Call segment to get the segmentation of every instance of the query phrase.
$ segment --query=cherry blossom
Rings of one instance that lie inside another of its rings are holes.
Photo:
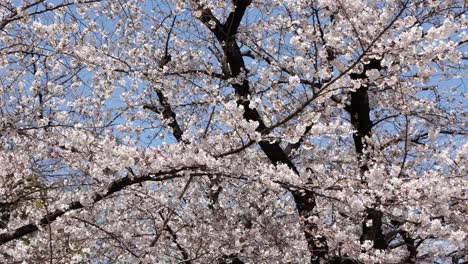
[[[467,6],[463,0],[412,0],[334,1],[284,0],[182,1],[111,0],[17,1],[5,0],[0,6],[0,263],[466,263],[466,198],[468,187],[466,183],[466,114]]]

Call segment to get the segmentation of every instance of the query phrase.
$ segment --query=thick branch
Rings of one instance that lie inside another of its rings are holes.
[[[351,101],[349,106],[345,107],[345,110],[350,114],[351,122],[356,131],[353,136],[358,161],[360,164],[361,173],[363,174],[369,170],[368,163],[370,159],[369,155],[364,152],[367,147],[365,143],[366,139],[371,137],[372,133],[372,123],[370,117],[370,109],[368,91],[368,86],[367,71],[373,69],[380,70],[382,69],[380,60],[372,59],[369,63],[365,64],[363,72],[350,74],[350,78],[354,80],[360,80],[364,83],[355,92],[351,92]],[[362,227],[363,232],[360,238],[361,242],[368,240],[373,241],[374,248],[380,249],[384,249],[388,246],[382,230],[382,221],[383,213],[373,208],[368,208],[366,211],[366,218],[363,220]],[[368,222],[372,222],[370,226],[368,226]]]
[[[239,77],[243,78],[241,83],[233,83],[232,85],[238,98],[237,103],[243,106],[244,110],[243,118],[248,121],[255,121],[259,124],[256,131],[265,133],[267,128],[256,109],[250,107],[250,103],[248,99],[250,93],[249,80],[240,75],[246,72],[245,63],[242,54],[235,38],[236,31],[226,34],[219,34],[219,24],[212,28],[206,18],[210,16],[211,12],[205,10],[206,15],[200,19],[206,24],[214,34],[222,47],[231,71],[232,77]],[[318,244],[315,237],[314,232],[315,228],[314,224],[308,221],[315,206],[315,198],[313,192],[305,191],[301,192],[297,191],[292,191],[293,196],[300,215],[303,220],[305,237],[308,242],[309,248],[311,255],[315,255],[314,259],[318,260],[321,255],[326,251],[326,248],[315,246]],[[269,159],[273,165],[277,165],[281,163],[285,164],[298,175],[299,172],[277,141],[273,143],[263,140],[258,142],[262,150]],[[232,21],[234,27],[240,23],[241,18],[241,14],[244,14],[247,5],[250,1],[241,1],[239,0],[235,11],[230,14],[227,22]]]
[[[160,104],[163,108],[162,112],[163,118],[169,121],[169,127],[171,127],[173,131],[173,135],[178,142],[183,142],[183,132],[177,120],[176,114],[169,103],[168,99],[160,89],[155,88],[155,91],[158,97]],[[160,63],[159,64],[159,68],[163,68],[166,65],[171,61],[171,57],[169,54],[169,43],[172,31],[175,24],[176,17],[174,17],[166,40],[165,49],[165,54]],[[142,108],[151,110],[154,112],[159,113],[157,107],[150,105],[146,105]]]
[[[104,199],[109,197],[115,193],[120,191],[129,186],[149,181],[162,181],[182,177],[182,175],[176,174],[184,171],[201,169],[201,167],[195,166],[191,167],[187,167],[154,173],[139,177],[131,177],[127,176],[119,179],[111,183],[104,194],[96,193],[92,197],[92,205]],[[80,202],[72,202],[62,210],[57,210],[41,218],[37,224],[33,223],[27,224],[8,232],[0,233],[0,246],[8,242],[33,233],[38,231],[41,226],[47,226],[66,213],[69,212],[84,208],[87,205],[84,205]]]
[[[407,249],[410,254],[409,255],[406,260],[406,263],[416,263],[417,251],[417,247],[415,243],[415,239],[413,239],[407,231],[401,231],[400,234],[402,237],[405,243]]]
[[[224,24],[223,27],[226,34],[226,38],[228,39],[236,35],[242,19],[246,10],[248,6],[251,2],[251,0],[235,0],[234,2],[236,6],[234,12],[231,12],[228,18]]]

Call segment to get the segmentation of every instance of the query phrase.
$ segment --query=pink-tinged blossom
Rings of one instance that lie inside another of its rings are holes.
[[[466,104],[462,77],[466,75],[466,45],[468,20],[460,8],[467,4],[460,0],[401,1],[387,0],[360,1],[234,0],[174,1],[93,1],[3,1],[0,10],[0,263],[309,263],[460,263],[466,260],[466,152]]]

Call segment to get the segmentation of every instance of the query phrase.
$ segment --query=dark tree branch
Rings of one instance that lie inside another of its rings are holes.
[[[407,231],[403,231],[399,232],[403,239],[405,243],[407,249],[409,253],[409,255],[406,260],[406,263],[416,263],[417,251],[417,247],[415,243],[415,239],[413,239]]]
[[[149,181],[163,181],[183,177],[183,176],[177,173],[185,171],[203,169],[202,167],[196,166],[191,167],[187,167],[149,174],[139,177],[132,177],[126,176],[111,183],[104,193],[105,194],[95,193],[92,198],[92,205],[104,199],[109,197],[115,193],[120,191],[129,186]],[[40,219],[38,224],[33,223],[27,224],[5,233],[0,233],[0,246],[8,242],[36,232],[39,230],[40,226],[46,226],[54,222],[58,218],[62,216],[66,213],[87,207],[80,202],[72,202],[62,210],[58,210],[46,215]],[[191,176],[197,176],[206,175],[206,173],[192,173]]]
[[[62,3],[60,4],[36,11],[22,15],[18,15],[18,13],[15,8],[14,10],[13,8],[12,12],[2,20],[0,22],[0,31],[4,29],[9,23],[22,19],[28,16],[32,16],[41,14],[52,11],[58,9],[70,6],[76,4],[74,3],[76,2],[72,1],[70,2]],[[34,6],[36,6],[45,1],[43,0],[39,0],[28,4],[21,8],[22,11],[25,11],[30,8]],[[84,4],[97,2],[103,1],[101,0],[88,0],[90,1],[85,1],[83,2]]]
[[[178,242],[178,238],[176,233],[168,224],[165,229],[168,231],[171,236],[173,241],[176,245],[176,246],[181,253],[183,257],[183,263],[189,264],[193,263],[190,261],[190,257],[186,249]],[[159,214],[162,220],[165,221],[167,221],[166,220],[161,212],[159,212]]]
[[[8,203],[6,203],[0,202],[0,229],[4,229],[8,227],[8,225],[10,217],[10,206],[12,206]]]
[[[368,92],[368,86],[367,71],[374,69],[382,71],[381,60],[371,59],[369,63],[364,64],[364,70],[360,73],[352,73],[349,75],[352,80],[360,80],[364,83],[355,92],[351,92],[351,101],[349,106],[345,107],[345,110],[350,114],[351,122],[356,131],[353,135],[354,142],[357,155],[357,159],[360,165],[361,174],[363,174],[369,170],[368,162],[372,159],[365,151],[368,146],[366,144],[366,138],[370,138],[372,135],[372,122],[370,118],[370,108]],[[382,230],[382,221],[383,213],[373,208],[366,208],[366,217],[363,221],[362,226],[362,234],[359,241],[363,242],[369,240],[373,242],[373,247],[379,249],[386,249],[388,245]],[[367,225],[368,222],[372,222],[370,226]]]
[[[231,13],[225,25],[221,27],[217,21],[214,27],[208,22],[214,19],[210,11],[205,9],[201,20],[213,33],[222,47],[231,71],[232,77],[240,77],[242,73],[246,72],[245,64],[242,53],[235,38],[235,33],[237,33],[237,27],[241,20],[247,6],[250,1],[244,0],[238,0],[235,11]],[[310,252],[314,261],[318,261],[327,248],[316,246],[323,241],[316,241],[315,232],[315,225],[308,220],[315,206],[315,198],[313,192],[303,190],[302,192],[294,191],[292,193],[300,215],[303,220],[305,238],[308,242]],[[259,125],[256,130],[261,133],[267,133],[266,127],[257,110],[250,107],[250,102],[248,99],[250,92],[249,82],[247,78],[243,78],[240,83],[233,83],[232,85],[238,98],[237,103],[243,106],[244,110],[243,116],[246,121],[256,121]],[[258,143],[265,154],[274,165],[285,164],[299,176],[299,171],[281,147],[278,142],[271,142],[263,140]],[[225,28],[229,23],[233,23],[228,34],[220,34],[221,29],[225,33]]]
[[[293,144],[288,144],[285,149],[285,153],[289,156],[293,150],[297,150],[302,144],[304,141],[304,139],[307,134],[311,129],[313,125],[313,124],[307,126],[303,134],[299,140],[299,141]]]
[[[176,114],[173,110],[168,100],[168,99],[160,89],[155,88],[155,91],[158,97],[160,104],[162,107],[162,111],[163,118],[169,121],[169,125],[172,129],[173,135],[179,143],[180,142],[188,143],[183,140],[183,131],[177,120]],[[171,27],[169,31],[166,39],[164,56],[161,60],[159,64],[159,68],[163,68],[165,66],[171,61],[171,57],[169,53],[169,42],[177,16],[172,21]],[[158,108],[152,105],[144,105],[143,108],[151,110],[159,114],[161,113]]]
[[[125,242],[116,235],[113,233],[108,231],[102,227],[97,224],[93,223],[81,218],[77,217],[70,217],[76,220],[80,221],[101,231],[106,234],[110,237],[116,241],[120,244],[121,244],[124,249],[136,258],[141,260],[139,256],[132,250],[131,250],[129,246],[127,246]]]
[[[228,18],[224,24],[223,28],[225,32],[227,40],[228,39],[236,35],[242,19],[246,10],[248,6],[251,2],[251,0],[234,0],[235,8],[234,12],[231,12]]]

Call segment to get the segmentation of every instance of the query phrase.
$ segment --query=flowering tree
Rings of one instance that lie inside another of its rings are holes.
[[[192,263],[421,263],[437,261],[465,262],[466,246],[466,108],[463,73],[466,77],[468,6],[463,0],[367,0],[177,1],[111,0],[17,1],[5,0],[0,5],[0,263]]]

